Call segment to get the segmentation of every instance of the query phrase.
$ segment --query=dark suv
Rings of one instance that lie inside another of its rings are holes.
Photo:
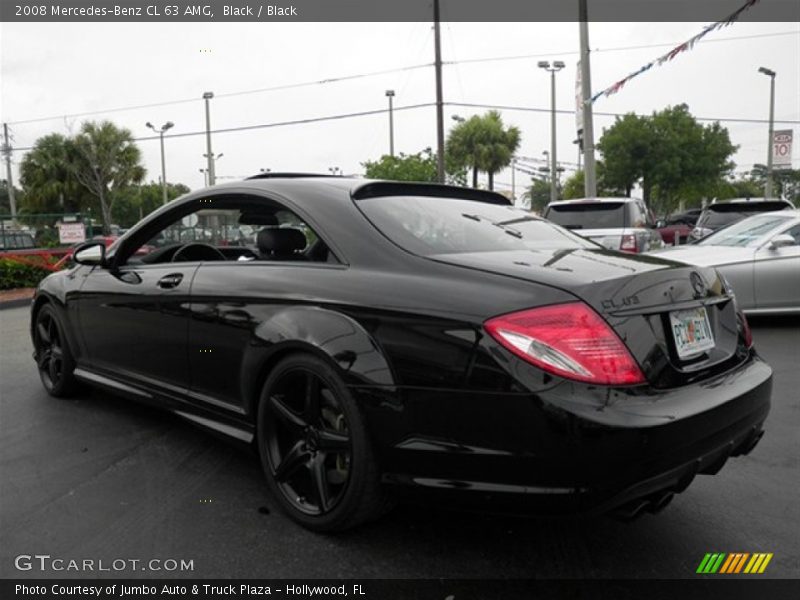
[[[712,204],[705,208],[698,219],[688,239],[692,241],[701,239],[716,231],[754,214],[794,208],[790,201],[779,199],[749,198],[739,198]]]

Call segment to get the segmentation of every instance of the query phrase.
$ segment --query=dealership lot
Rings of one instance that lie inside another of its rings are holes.
[[[326,536],[308,533],[280,514],[269,496],[256,458],[170,415],[93,390],[67,402],[52,399],[43,391],[32,359],[26,307],[0,310],[0,547],[0,577],[111,576],[113,572],[18,571],[14,565],[17,555],[47,554],[59,558],[98,561],[129,560],[193,561],[193,571],[121,571],[125,576],[263,577],[417,577],[494,578],[691,577],[706,552],[774,552],[766,577],[797,577],[800,558],[799,452],[800,448],[800,322],[796,319],[753,319],[755,344],[775,371],[773,406],[762,442],[751,455],[731,460],[716,477],[701,476],[662,513],[625,524],[609,519],[527,519],[457,513],[403,505],[380,521],[344,535]]]

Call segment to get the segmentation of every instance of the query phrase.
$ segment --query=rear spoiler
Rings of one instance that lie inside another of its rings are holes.
[[[504,196],[495,192],[470,188],[439,184],[399,182],[373,181],[356,187],[351,191],[351,195],[354,200],[362,200],[370,198],[393,196],[416,196],[463,199],[498,205],[511,206],[513,202]]]

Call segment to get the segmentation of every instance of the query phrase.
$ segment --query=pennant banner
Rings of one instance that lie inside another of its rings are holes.
[[[616,82],[607,88],[592,96],[591,101],[593,103],[602,96],[607,97],[618,92],[628,81],[647,71],[654,66],[660,66],[667,62],[672,60],[678,55],[693,48],[698,41],[711,32],[728,26],[735,22],[741,14],[749,9],[761,0],[748,0],[744,5],[724,19],[705,27],[700,33],[661,56],[648,63],[636,71],[631,73],[622,79]]]

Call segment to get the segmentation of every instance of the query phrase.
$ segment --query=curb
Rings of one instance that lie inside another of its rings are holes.
[[[0,309],[17,308],[23,306],[29,305],[33,297],[35,290],[32,288],[19,288],[12,290],[5,290],[0,293]]]
[[[0,302],[0,310],[15,308],[31,305],[31,298],[21,298],[17,299]]]

